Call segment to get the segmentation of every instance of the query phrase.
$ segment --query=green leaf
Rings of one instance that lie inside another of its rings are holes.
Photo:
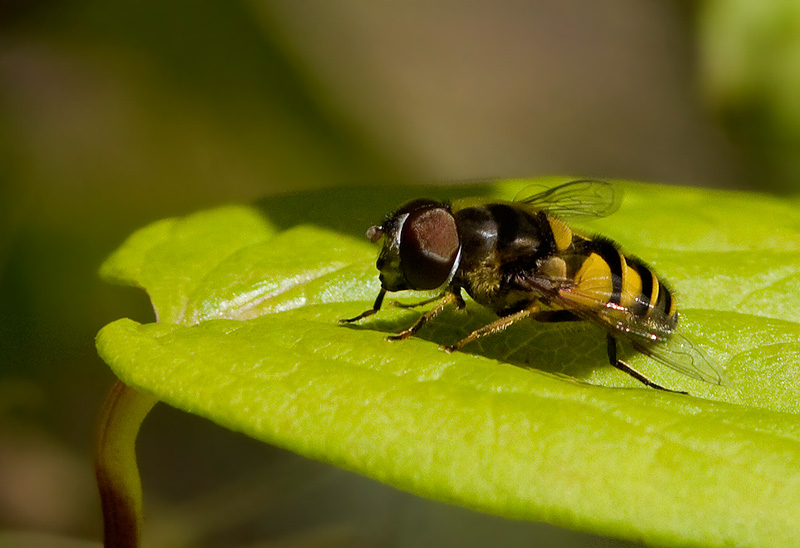
[[[583,228],[610,236],[666,274],[682,302],[682,331],[726,367],[729,385],[721,387],[686,378],[641,356],[631,356],[630,363],[661,384],[691,392],[690,397],[648,389],[606,364],[603,333],[592,325],[520,323],[451,355],[438,350],[493,318],[473,302],[465,312],[448,311],[413,339],[391,343],[384,336],[408,326],[420,312],[390,307],[353,327],[336,323],[370,307],[379,288],[374,263],[377,249],[363,238],[363,230],[405,199],[422,196],[441,197],[447,190],[427,188],[330,190],[277,198],[249,207],[229,207],[156,223],[134,234],[102,267],[107,280],[143,287],[150,295],[161,323],[143,325],[122,318],[98,333],[97,350],[122,381],[176,407],[305,456],[330,462],[420,495],[514,518],[545,521],[572,528],[665,546],[789,546],[800,532],[800,422],[798,418],[800,367],[800,206],[759,195],[628,184],[620,212]],[[504,181],[493,185],[451,189],[449,196],[472,194],[511,198],[526,182]],[[408,295],[410,303],[425,295]]]

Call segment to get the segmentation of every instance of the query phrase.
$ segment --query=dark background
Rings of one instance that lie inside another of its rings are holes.
[[[101,523],[91,466],[96,415],[114,376],[95,355],[92,338],[101,326],[122,316],[150,322],[153,314],[143,292],[104,285],[95,275],[100,262],[133,230],[153,220],[230,202],[246,202],[285,191],[351,184],[378,185],[563,174],[792,193],[797,186],[800,117],[799,8],[794,4],[728,2],[644,2],[637,0],[375,2],[340,1],[160,2],[103,2],[99,0],[0,0],[0,545],[81,547],[100,541]],[[510,522],[418,499],[365,479],[267,447],[159,405],[145,423],[138,443],[148,519],[144,533],[151,546],[630,546],[545,525]]]

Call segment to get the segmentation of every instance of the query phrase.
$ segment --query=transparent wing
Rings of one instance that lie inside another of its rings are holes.
[[[549,188],[545,186],[537,184],[530,185],[519,192],[513,202],[523,203],[537,210],[542,210],[567,220],[576,220],[597,218],[609,216],[618,209],[622,199],[622,193],[620,189],[610,182],[590,179],[581,179],[568,182],[558,186]]]
[[[612,328],[612,334],[621,339],[629,341],[634,349],[683,374],[712,384],[723,385],[726,381],[721,366],[684,335],[670,327],[670,319],[659,309],[650,310],[647,316],[632,314],[632,307],[626,309],[617,305],[608,305],[597,312],[602,324]],[[620,309],[629,317],[624,320],[620,320]]]
[[[710,357],[682,334],[672,329],[673,322],[661,309],[650,309],[646,315],[640,312],[648,305],[632,295],[630,307],[608,302],[609,279],[599,280],[595,284],[583,279],[580,288],[570,279],[541,279],[531,278],[527,280],[529,288],[544,295],[553,307],[567,310],[604,328],[616,338],[629,342],[636,350],[685,375],[707,382],[720,385],[725,384],[726,380],[721,367]]]
[[[641,346],[633,342],[635,349],[663,364],[683,374],[712,384],[723,385],[727,384],[727,380],[720,365],[681,333],[675,332],[666,341],[646,346]]]

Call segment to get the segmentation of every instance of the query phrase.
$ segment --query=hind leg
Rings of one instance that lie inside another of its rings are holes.
[[[607,351],[610,364],[619,370],[624,372],[647,386],[664,391],[682,394],[688,394],[688,392],[672,390],[664,387],[654,382],[641,373],[636,370],[626,363],[617,358],[617,342],[615,338],[609,334],[607,337]]]

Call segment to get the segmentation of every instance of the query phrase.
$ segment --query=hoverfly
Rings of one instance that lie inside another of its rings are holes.
[[[439,301],[410,327],[388,339],[401,340],[411,336],[448,306],[464,307],[462,288],[477,303],[492,310],[500,318],[474,331],[445,350],[454,351],[475,340],[501,331],[524,318],[546,321],[589,320],[607,331],[607,353],[610,364],[650,387],[667,391],[617,357],[619,340],[627,341],[638,351],[683,374],[715,384],[723,384],[723,377],[715,362],[676,330],[679,318],[672,290],[642,261],[623,252],[616,243],[603,237],[588,237],[574,232],[563,219],[602,218],[617,210],[622,196],[611,183],[598,180],[575,180],[553,188],[527,187],[512,202],[463,200],[451,204],[427,199],[412,200],[384,219],[381,225],[370,227],[366,235],[374,244],[383,237],[383,246],[376,264],[380,274],[381,289],[372,307],[354,318],[339,320],[343,323],[355,322],[379,312],[387,292],[443,289],[443,294],[422,304]]]

